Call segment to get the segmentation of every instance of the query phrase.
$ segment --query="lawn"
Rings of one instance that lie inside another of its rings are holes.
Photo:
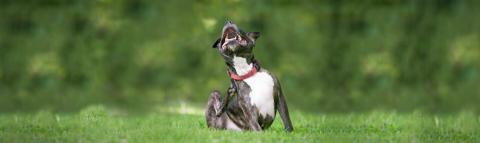
[[[463,142],[480,142],[480,117],[470,112],[463,112],[447,115],[432,115],[419,112],[403,113],[380,111],[374,111],[367,113],[318,114],[301,112],[293,110],[291,114],[295,129],[294,133],[287,133],[282,130],[281,122],[278,117],[271,128],[264,132],[240,132],[207,129],[200,109],[182,107],[176,108],[163,108],[144,114],[130,114],[120,110],[97,105],[88,107],[76,113],[54,113],[47,111],[39,111],[35,113],[6,113],[0,114],[0,142],[320,142],[324,141],[331,142]]]

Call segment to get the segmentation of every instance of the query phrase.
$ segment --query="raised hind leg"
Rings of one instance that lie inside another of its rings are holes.
[[[237,126],[228,116],[225,111],[224,113],[221,108],[225,108],[220,98],[221,96],[220,92],[216,90],[211,93],[209,97],[205,114],[207,125],[209,128],[220,129],[225,129],[241,131],[239,130],[243,130]]]
[[[220,98],[221,96],[219,91],[215,90],[210,95],[208,99],[205,115],[206,119],[207,125],[209,128],[215,128],[220,129],[224,128],[221,126],[224,124],[222,118],[221,120],[221,116],[217,116],[217,113],[220,112],[220,107],[222,104]]]

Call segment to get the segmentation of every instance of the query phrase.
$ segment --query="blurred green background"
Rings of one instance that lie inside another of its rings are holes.
[[[480,113],[480,87],[480,1],[474,0],[301,0],[294,1],[286,0],[164,0],[160,1],[138,0],[86,0],[82,1],[46,0],[1,0],[0,5],[0,112],[28,112],[43,109],[64,112],[76,111],[91,104],[102,104],[132,110],[145,111],[154,106],[185,103],[203,107],[210,92],[214,89],[225,90],[229,83],[223,60],[211,45],[218,36],[225,20],[232,20],[246,31],[258,31],[262,33],[255,49],[256,58],[268,69],[279,77],[291,109],[312,112],[362,112],[374,110],[393,110],[403,112],[417,110],[434,113],[449,113],[467,110]]]

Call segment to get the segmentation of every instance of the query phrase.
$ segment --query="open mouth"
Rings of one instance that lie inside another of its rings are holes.
[[[222,43],[222,48],[225,49],[229,43],[236,42],[240,45],[244,46],[246,45],[246,41],[242,38],[241,34],[236,25],[231,22],[227,22],[224,27],[223,29],[222,38],[221,45]]]
[[[222,47],[229,43],[229,42],[234,41],[241,41],[242,39],[239,33],[239,32],[236,31],[235,28],[231,27],[227,27],[224,31],[222,36],[223,42]]]
[[[232,27],[227,27],[224,32],[223,34],[223,38],[226,39],[234,39],[238,37],[239,37],[239,36],[236,30]]]

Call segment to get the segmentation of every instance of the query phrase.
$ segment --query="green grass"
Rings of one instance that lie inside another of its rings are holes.
[[[264,132],[242,132],[215,130],[206,128],[204,118],[199,111],[181,110],[170,110],[162,109],[148,113],[136,115],[130,115],[122,111],[98,106],[90,106],[77,113],[62,113],[58,114],[46,111],[40,111],[36,113],[8,113],[0,114],[0,142],[320,142],[324,141],[331,142],[451,142],[480,142],[480,117],[470,112],[462,112],[457,114],[436,116],[424,114],[420,112],[406,113],[400,113],[379,111],[367,113],[337,114],[315,114],[292,111],[292,117],[295,129],[294,133],[287,133],[282,130],[281,122],[278,117],[271,128]]]

